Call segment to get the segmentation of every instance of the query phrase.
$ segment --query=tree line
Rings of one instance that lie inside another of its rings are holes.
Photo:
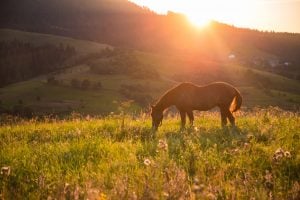
[[[141,59],[136,55],[134,51],[121,48],[117,48],[113,49],[105,49],[98,55],[97,59],[91,59],[88,63],[91,72],[102,75],[127,75],[133,78],[138,79],[159,79],[160,75],[159,74],[152,64],[150,64]]]
[[[0,42],[0,87],[16,82],[22,81],[36,76],[42,74],[52,72],[62,67],[66,60],[77,54],[75,48],[68,45],[58,44],[60,45],[47,44],[39,46],[35,46],[29,43],[17,40],[9,41],[4,41]]]

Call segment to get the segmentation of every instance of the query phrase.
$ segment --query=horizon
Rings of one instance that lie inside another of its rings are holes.
[[[169,11],[184,14],[193,25],[200,27],[204,26],[213,20],[217,21],[238,27],[243,28],[255,29],[261,31],[289,32],[290,33],[300,33],[300,20],[296,20],[300,18],[300,0],[256,0],[252,1],[248,0],[239,1],[235,0],[222,1],[218,0],[210,1],[203,1],[195,3],[191,0],[187,2],[183,3],[178,0],[173,1],[167,0],[163,3],[157,0],[147,1],[149,0],[128,0],[140,6],[145,7],[158,14],[167,14]]]

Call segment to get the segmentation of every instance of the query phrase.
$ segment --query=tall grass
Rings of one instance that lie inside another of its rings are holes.
[[[100,118],[83,117],[79,116],[64,120],[51,119],[37,120],[20,120],[6,119],[0,127],[0,199],[124,199],[300,199],[300,119],[299,114],[272,108],[264,110],[256,110],[252,112],[241,112],[237,114],[237,128],[228,127],[221,129],[219,113],[205,113],[196,117],[195,126],[180,130],[179,117],[167,117],[157,133],[152,134],[150,117],[145,115],[133,116],[112,115]]]

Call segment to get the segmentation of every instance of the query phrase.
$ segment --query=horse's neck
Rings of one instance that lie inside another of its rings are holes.
[[[170,96],[163,96],[165,97],[161,98],[159,102],[158,102],[156,106],[160,109],[159,110],[163,111],[167,108],[173,105],[173,102],[171,98],[168,97]]]

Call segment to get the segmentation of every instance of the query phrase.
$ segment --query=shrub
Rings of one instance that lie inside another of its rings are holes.
[[[30,107],[26,106],[19,104],[21,105],[16,105],[13,107],[12,114],[15,115],[27,118],[29,118],[33,117],[33,111]]]
[[[93,88],[96,89],[102,89],[102,85],[101,81],[97,81],[99,82],[94,83]]]
[[[80,81],[78,79],[74,78],[71,80],[71,86],[74,88],[80,88]]]
[[[81,89],[89,89],[91,85],[91,83],[88,79],[84,79],[81,83]]]
[[[47,78],[47,82],[48,84],[57,85],[58,84],[58,80],[54,77],[56,76],[50,76]]]
[[[41,97],[40,96],[36,96],[36,100],[39,101],[41,100]]]

